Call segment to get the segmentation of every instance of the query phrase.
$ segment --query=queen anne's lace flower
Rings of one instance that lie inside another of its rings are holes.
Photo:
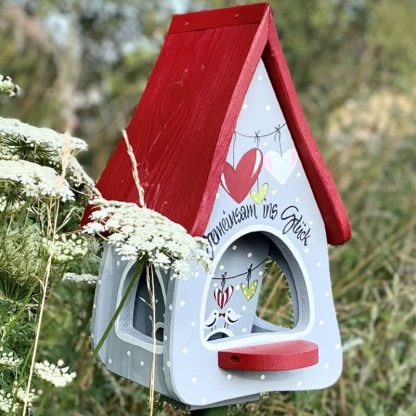
[[[17,366],[21,363],[21,359],[19,358],[15,358],[13,352],[3,352],[3,348],[1,347],[0,347],[0,367],[13,368]]]
[[[63,360],[59,360],[57,364],[52,364],[45,360],[44,362],[35,364],[35,371],[38,377],[52,384],[57,387],[64,387],[70,383],[74,380],[76,376],[76,372],[68,373],[70,367],[65,367]]]
[[[208,268],[209,258],[206,251],[206,241],[202,238],[190,236],[183,227],[151,209],[141,208],[137,204],[97,199],[91,203],[98,208],[90,215],[91,221],[84,228],[85,232],[91,234],[111,234],[107,239],[108,243],[114,246],[117,253],[121,256],[121,260],[132,260],[144,258],[156,267],[166,270],[173,269],[173,277],[185,277],[189,271],[188,261],[193,260]]]
[[[62,181],[54,169],[36,164],[28,161],[20,160],[0,160],[0,180],[13,182],[21,185],[26,196],[39,198],[44,197],[53,197],[62,198],[63,201],[74,199],[74,195],[70,189],[66,180]]]
[[[0,118],[0,134],[6,134],[17,137],[34,146],[41,146],[55,152],[55,153],[59,155],[64,146],[65,140],[65,135],[48,128],[41,128],[32,126],[16,119]],[[79,138],[73,137],[72,136],[70,144],[72,154],[87,150],[87,145],[85,141]]]
[[[34,400],[37,399],[36,390],[32,389],[30,392],[26,393],[26,389],[19,387],[15,392],[17,399],[23,403],[27,402],[28,406],[31,407]]]
[[[69,281],[80,282],[84,282],[90,284],[95,284],[97,281],[98,276],[94,275],[85,273],[86,274],[77,274],[69,272],[68,272],[64,274],[63,280]]]
[[[64,263],[75,259],[84,257],[88,252],[89,248],[89,244],[85,236],[81,236],[74,233],[69,238],[64,234],[59,236],[53,241],[47,239],[43,239],[43,245],[46,250],[49,254],[53,254],[53,260],[60,263]]]
[[[18,85],[14,84],[12,78],[8,76],[5,76],[0,74],[0,93],[3,93],[9,95],[9,97],[12,97],[16,95],[20,91],[20,87]]]
[[[3,390],[0,390],[0,411],[6,414],[12,414],[18,411],[19,405],[13,398],[12,394],[11,393],[7,393]]]

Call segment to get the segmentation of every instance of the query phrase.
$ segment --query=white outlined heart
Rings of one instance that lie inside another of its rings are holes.
[[[264,155],[263,162],[267,170],[281,185],[285,184],[291,175],[297,163],[298,157],[297,153],[295,149],[289,149],[281,155],[278,151],[269,151]]]

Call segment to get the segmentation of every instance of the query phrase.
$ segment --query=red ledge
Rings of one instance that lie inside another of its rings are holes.
[[[218,352],[218,366],[223,369],[232,370],[259,371],[283,371],[299,369],[309,367],[318,363],[318,346],[314,343],[307,341],[298,340],[292,341],[282,342],[253,346],[237,348]]]

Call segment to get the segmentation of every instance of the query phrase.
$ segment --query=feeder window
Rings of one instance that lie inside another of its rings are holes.
[[[309,302],[304,277],[298,264],[293,255],[280,239],[267,233],[255,232],[243,236],[231,243],[219,261],[210,285],[205,312],[204,331],[205,339],[210,342],[218,341],[237,336],[242,337],[252,334],[266,332],[287,332],[293,330],[300,330],[306,327],[309,321]]]
[[[132,343],[136,341],[146,342],[152,345],[153,341],[153,321],[151,287],[150,279],[147,275],[146,268],[144,268],[137,282],[131,291],[116,323],[117,334],[123,339]],[[168,275],[159,270],[155,270],[154,275],[155,311],[156,320],[155,324],[157,344],[162,344],[164,333],[164,320],[166,296],[166,292],[169,279]],[[119,300],[120,300],[135,274],[137,270],[137,263],[127,266],[124,279],[122,278],[120,283]]]

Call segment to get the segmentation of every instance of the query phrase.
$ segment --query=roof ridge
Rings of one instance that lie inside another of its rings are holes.
[[[168,34],[172,34],[186,32],[211,29],[221,27],[260,23],[267,14],[271,13],[270,5],[267,2],[247,5],[226,7],[226,8],[192,12],[184,14],[177,14],[173,16],[168,32]]]

